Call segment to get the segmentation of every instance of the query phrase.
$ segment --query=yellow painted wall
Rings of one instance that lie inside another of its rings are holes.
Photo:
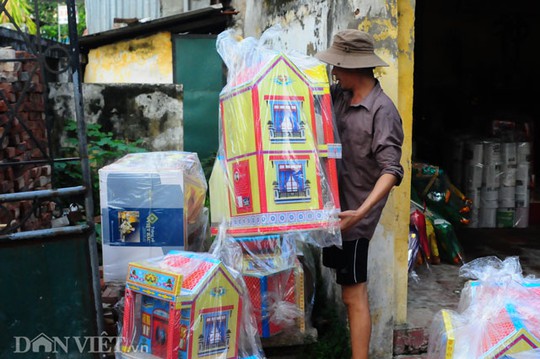
[[[394,235],[394,299],[396,314],[395,320],[397,324],[406,323],[407,301],[408,264],[407,259],[410,204],[410,187],[412,140],[412,114],[414,58],[413,54],[414,36],[414,3],[409,0],[397,0],[396,4],[390,0],[386,4],[389,17],[367,17],[357,25],[359,29],[370,33],[374,36],[376,43],[376,52],[391,66],[377,69],[376,73],[384,90],[391,98],[397,106],[402,118],[405,137],[402,152],[402,163],[405,173],[402,183],[399,187],[394,188],[381,218],[381,223],[385,229]]]
[[[87,83],[173,83],[173,67],[171,34],[168,32],[163,32],[151,36],[118,42],[90,50],[88,57],[88,64],[85,69],[84,82]]]

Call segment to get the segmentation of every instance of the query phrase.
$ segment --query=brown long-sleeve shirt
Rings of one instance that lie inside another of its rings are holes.
[[[343,151],[342,158],[338,163],[339,189],[341,206],[342,210],[357,210],[371,192],[380,176],[386,173],[396,176],[398,186],[403,177],[403,169],[400,163],[401,155],[401,148],[404,137],[401,118],[395,106],[391,100],[383,91],[378,81],[370,94],[359,104],[350,104],[352,93],[342,90],[339,86],[332,86],[332,96],[337,127]],[[359,238],[371,239],[387,199],[387,195],[372,208],[370,212],[353,228],[343,234],[343,240],[353,240]]]

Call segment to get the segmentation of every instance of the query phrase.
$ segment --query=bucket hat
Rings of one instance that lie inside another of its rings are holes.
[[[317,53],[315,57],[324,62],[334,66],[351,69],[358,68],[370,68],[389,65],[374,53],[374,41],[371,35],[363,31],[351,29],[341,31],[334,35],[332,45],[326,50]]]

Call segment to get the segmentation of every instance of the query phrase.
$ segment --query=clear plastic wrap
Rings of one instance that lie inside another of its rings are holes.
[[[228,233],[236,237],[246,237],[271,234],[297,233],[301,240],[321,246],[342,245],[338,219],[339,205],[336,159],[341,157],[341,148],[335,134],[328,80],[325,65],[312,57],[280,52],[271,48],[272,42],[280,32],[277,26],[266,31],[258,41],[252,38],[239,40],[231,29],[218,35],[217,48],[228,69],[227,83],[220,95],[220,146],[210,181],[211,214],[214,233],[222,222],[226,222]]]
[[[518,257],[510,257],[502,261],[495,257],[486,257],[477,259],[466,264],[460,269],[460,275],[473,280],[466,283],[460,299],[458,312],[443,310],[437,313],[431,325],[428,352],[429,358],[498,358],[532,350],[540,347],[540,280],[532,278],[523,277]]]
[[[120,358],[133,358],[194,359],[198,358],[219,359],[252,359],[265,358],[255,325],[248,295],[241,274],[210,254],[180,251],[173,251],[163,257],[154,258],[139,262],[130,263],[127,277],[122,333],[116,356]]]
[[[536,359],[540,358],[540,349],[533,349],[513,354],[509,354],[502,357],[500,358],[503,359]]]
[[[227,234],[224,224],[220,230],[210,251],[229,265],[234,267],[241,272],[252,304],[258,332],[261,337],[266,338],[288,329],[295,328],[302,332],[306,331],[306,315],[305,280],[303,266],[297,255],[296,243],[293,236],[275,234],[249,237],[234,237]]]
[[[227,82],[220,95],[220,145],[210,180],[211,217],[213,233],[222,232],[215,241],[235,243],[241,252],[234,254],[241,257],[239,269],[242,273],[250,295],[260,336],[265,338],[294,327],[304,333],[306,326],[305,272],[297,252],[297,243],[310,244],[320,247],[335,245],[341,246],[341,236],[338,217],[339,203],[336,160],[341,157],[341,147],[336,136],[326,65],[311,57],[278,51],[274,45],[281,30],[278,26],[266,30],[258,41],[253,38],[239,39],[231,29],[218,35],[217,48],[228,69]],[[216,247],[229,252],[230,248],[221,244]]]
[[[101,205],[104,281],[125,281],[128,262],[155,257],[159,257],[174,249],[184,249],[192,251],[199,251],[207,234],[208,220],[208,211],[204,207],[207,185],[203,170],[196,153],[174,151],[129,154],[99,170],[100,198]]]

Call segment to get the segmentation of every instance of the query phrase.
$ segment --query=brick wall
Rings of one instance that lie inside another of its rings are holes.
[[[44,87],[38,61],[31,60],[34,56],[24,51],[17,51],[10,48],[0,48],[0,164],[0,193],[16,193],[36,190],[51,189],[51,166],[47,164],[29,165],[16,164],[21,162],[46,159],[48,155],[48,147],[46,123],[45,118]],[[50,202],[45,202],[33,207],[32,201],[21,201],[17,202],[0,203],[0,232],[8,226],[16,226],[21,223],[23,218],[29,217],[18,230],[29,230],[50,227],[54,203]]]

